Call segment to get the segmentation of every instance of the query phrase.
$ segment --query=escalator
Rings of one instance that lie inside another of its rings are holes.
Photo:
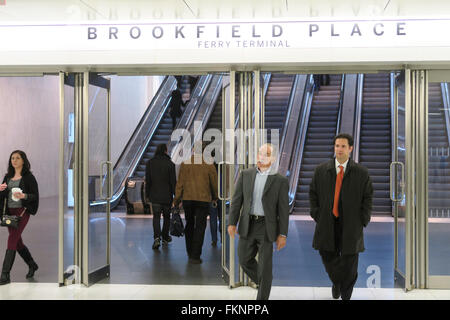
[[[267,129],[267,141],[271,142],[271,129],[279,130],[279,135],[280,141],[286,118],[288,106],[295,75],[277,74],[272,74],[271,80],[268,87],[265,100],[265,109],[264,113],[265,119],[265,129]]]
[[[126,177],[145,177],[145,166],[147,161],[152,158],[156,150],[157,145],[161,143],[168,143],[172,132],[172,121],[167,106],[170,98],[171,91],[176,88],[176,80],[172,77],[166,77],[160,89],[136,129],[118,161],[114,170],[114,196],[111,207],[116,211],[126,211],[126,207],[125,200],[121,197],[123,190]],[[182,79],[180,89],[183,99],[190,98],[190,85],[188,79]],[[146,118],[153,118],[146,113],[152,112],[152,109],[156,111],[153,116],[159,118],[152,121],[158,121],[151,125],[155,128],[152,130],[146,122]],[[195,95],[198,90],[193,89],[192,95],[195,99]],[[137,163],[135,169],[131,167],[133,162]],[[197,83],[204,83],[206,79],[201,79]],[[144,146],[146,146],[144,151],[138,151]],[[149,138],[149,142],[144,142]],[[141,131],[150,131],[144,133]]]
[[[329,85],[322,85],[319,91],[315,92],[312,102],[305,143],[303,149],[303,153],[294,205],[293,214],[309,214],[309,186],[313,177],[314,171],[318,164],[332,159],[334,154],[333,139],[336,134],[339,116],[339,110],[341,101],[342,79],[342,75],[330,75],[330,80]]]
[[[372,182],[374,191],[373,196],[373,201],[372,214],[377,215],[391,215],[392,211],[392,204],[389,194],[389,186],[390,165],[392,156],[391,145],[391,108],[390,85],[390,74],[364,74],[364,81],[361,116],[359,155],[359,163],[368,169]]]
[[[443,84],[430,82],[428,89],[428,123],[429,127],[428,131],[429,135],[428,141],[429,157],[428,155],[429,162],[428,179],[429,183],[428,187],[429,201],[429,217],[450,217],[450,192],[448,188],[450,181],[450,165],[448,133],[446,123],[445,106],[442,91]]]
[[[157,147],[157,145],[164,143],[168,143],[173,130],[172,129],[172,120],[169,114],[169,110],[167,110],[164,115],[155,132],[150,142],[133,175],[133,177],[145,177],[145,168],[147,161],[153,157]],[[184,101],[184,97],[189,94],[189,80],[183,77],[181,81],[181,86],[180,90]],[[178,117],[177,122],[180,120]]]

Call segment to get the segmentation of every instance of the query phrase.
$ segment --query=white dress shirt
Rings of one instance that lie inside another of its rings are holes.
[[[344,163],[343,164],[339,163],[339,162],[336,158],[335,161],[336,174],[339,174],[340,170],[339,166],[343,166],[343,171],[345,175],[345,173],[346,167],[348,163],[349,160],[348,160]]]

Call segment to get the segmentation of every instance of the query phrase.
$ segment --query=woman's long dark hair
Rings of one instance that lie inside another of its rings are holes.
[[[23,160],[24,164],[23,163],[22,173],[21,171],[22,176],[23,176],[30,172],[31,165],[25,153],[26,152],[24,152],[20,150],[16,150],[12,152],[9,158],[8,165],[7,178],[13,178],[15,174],[15,170],[13,166],[12,165],[11,159],[14,154],[19,154]]]

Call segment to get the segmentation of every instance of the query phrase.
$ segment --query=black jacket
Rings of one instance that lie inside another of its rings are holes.
[[[372,205],[373,190],[372,183],[366,168],[356,163],[350,159],[347,165],[344,176],[340,193],[339,214],[343,224],[342,247],[342,254],[353,254],[364,251],[363,227],[366,227],[370,220]],[[321,164],[315,169],[313,178],[310,186],[309,196],[310,202],[310,215],[317,224],[315,230],[313,242],[313,248],[318,250],[331,251],[335,251],[334,222],[334,216],[332,212],[336,179],[335,159]]]
[[[168,155],[164,154],[165,155],[158,155],[147,161],[146,168],[146,194],[150,202],[167,205],[171,205],[175,193],[176,177],[175,166]]]
[[[180,91],[176,89],[172,91],[171,96],[171,100],[169,106],[169,114],[173,117],[180,117],[182,114],[181,106],[183,105],[184,107],[185,103],[182,100],[182,95]]]
[[[22,203],[27,210],[25,211],[34,216],[37,212],[39,204],[39,196],[38,185],[36,180],[34,176],[31,172],[26,173],[28,174],[23,175],[19,186],[24,194],[27,194],[27,199],[21,199]],[[4,203],[6,200],[6,207],[8,207],[7,204],[8,189],[6,189],[2,192],[0,192],[0,206],[1,214],[3,214]],[[5,176],[2,183],[7,183],[7,177]]]

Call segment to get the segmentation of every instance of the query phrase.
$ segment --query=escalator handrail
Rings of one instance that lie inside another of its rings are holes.
[[[359,161],[360,140],[361,124],[363,98],[364,90],[363,92],[364,84],[364,74],[358,74],[357,79],[357,88],[356,101],[354,127],[353,133],[354,141],[354,148],[352,157],[353,157],[354,162],[358,163]]]
[[[135,130],[127,145],[122,153],[123,154],[129,153],[131,148],[131,143],[133,143],[137,140],[137,136],[144,127],[148,128],[148,131],[140,143],[138,152],[134,152],[133,161],[128,166],[128,168],[124,177],[119,178],[120,184],[114,188],[113,184],[113,195],[110,201],[111,205],[111,209],[115,207],[122,196],[125,188],[126,179],[133,175],[141,159],[153,137],[153,136],[167,111],[171,98],[171,92],[176,88],[176,81],[173,77],[167,76],[164,80]],[[106,201],[89,202],[91,206],[105,205]],[[192,95],[200,94],[197,84],[196,86]],[[161,95],[165,95],[163,102],[159,104]],[[153,120],[147,127],[146,121],[150,118]],[[190,101],[188,105],[195,104],[195,98],[194,101]],[[113,177],[119,176],[114,172]],[[201,84],[201,79],[197,82]],[[117,165],[113,168],[116,169]]]
[[[210,84],[211,86],[212,75],[208,74],[208,75],[201,77],[197,83],[196,90],[198,87],[198,91],[195,92],[195,96],[189,103],[183,113],[179,121],[178,121],[176,129],[182,128],[185,129],[189,129],[191,126],[197,113],[199,108],[202,104],[204,99],[205,93],[209,90]],[[170,139],[168,143],[168,154],[173,154],[173,149],[177,146],[178,142]]]
[[[395,115],[396,109],[395,110],[396,93],[395,89],[396,85],[396,76],[394,72],[390,72],[390,85],[391,117],[391,162],[394,162],[396,158],[396,143],[393,142],[398,138],[394,136],[395,132],[395,127],[397,124],[395,123],[396,117]]]
[[[169,80],[170,76],[166,76],[162,82],[153,98],[144,114],[143,115],[140,120],[132,134],[129,140],[125,146],[116,163],[114,166],[114,170],[122,160],[130,146],[133,140],[134,141],[135,140],[138,133],[141,128],[142,130],[142,125],[148,116],[151,110],[162,93],[163,90],[167,89],[166,86],[169,85],[171,90],[172,86],[169,82]],[[162,107],[164,106],[164,102],[161,106]],[[167,96],[168,99],[171,96]]]
[[[126,180],[135,170],[145,150],[161,120],[167,108],[170,101],[170,94],[176,85],[176,81],[173,77],[167,76],[163,81],[137,126],[126,145],[114,167],[113,174],[113,195],[111,199],[111,207],[114,207],[116,203],[121,197],[125,186]],[[100,201],[91,201],[89,205],[93,206],[103,205],[107,202],[102,200]],[[123,173],[117,172],[122,166],[124,169]],[[126,159],[126,155],[130,155],[132,159]],[[137,151],[132,152],[135,147]],[[128,161],[125,165],[124,161]]]
[[[340,94],[338,110],[338,116],[336,130],[336,135],[339,134],[340,128],[341,116],[343,108],[344,89],[345,87],[345,74],[343,74],[341,78]]]
[[[291,160],[292,165],[289,166],[292,171],[291,178],[289,182],[289,199],[290,213],[293,209],[295,204],[295,199],[299,176],[302,162],[303,154],[304,147],[307,135],[307,131],[309,124],[311,110],[314,93],[314,80],[312,74],[308,76],[306,88],[304,94],[302,105],[302,110],[298,124],[297,136],[298,138],[295,147],[293,151],[293,156]]]
[[[283,126],[283,128],[281,136],[281,141],[279,146],[279,150],[280,164],[284,163],[284,161],[282,161],[282,157],[285,153],[284,148],[288,131],[289,124],[291,120],[292,109],[296,92],[297,87],[299,82],[300,75],[295,75],[293,83],[291,87],[291,89],[288,102],[287,112]],[[287,172],[283,172],[284,175]],[[282,168],[280,167],[280,169],[284,169]]]
[[[444,108],[445,120],[447,136],[447,141],[449,145],[450,143],[450,112],[449,108],[450,104],[449,90],[448,85],[446,82],[442,82],[444,83],[441,83],[441,88],[443,99]]]
[[[204,130],[214,109],[213,107],[216,102],[222,87],[222,75],[209,75],[209,79],[207,88],[201,96],[199,107],[191,111],[185,129],[189,131],[191,139],[190,141],[189,150],[192,150],[192,147],[197,140],[198,136],[203,133]],[[170,152],[172,161],[176,164],[179,164],[188,158],[190,158],[191,153],[188,155],[184,155],[180,160],[180,149],[183,149],[188,141],[181,142],[171,141],[171,145]],[[194,125],[195,121],[201,121],[202,124],[200,130],[194,131],[196,129]],[[205,99],[208,94],[208,100]]]

